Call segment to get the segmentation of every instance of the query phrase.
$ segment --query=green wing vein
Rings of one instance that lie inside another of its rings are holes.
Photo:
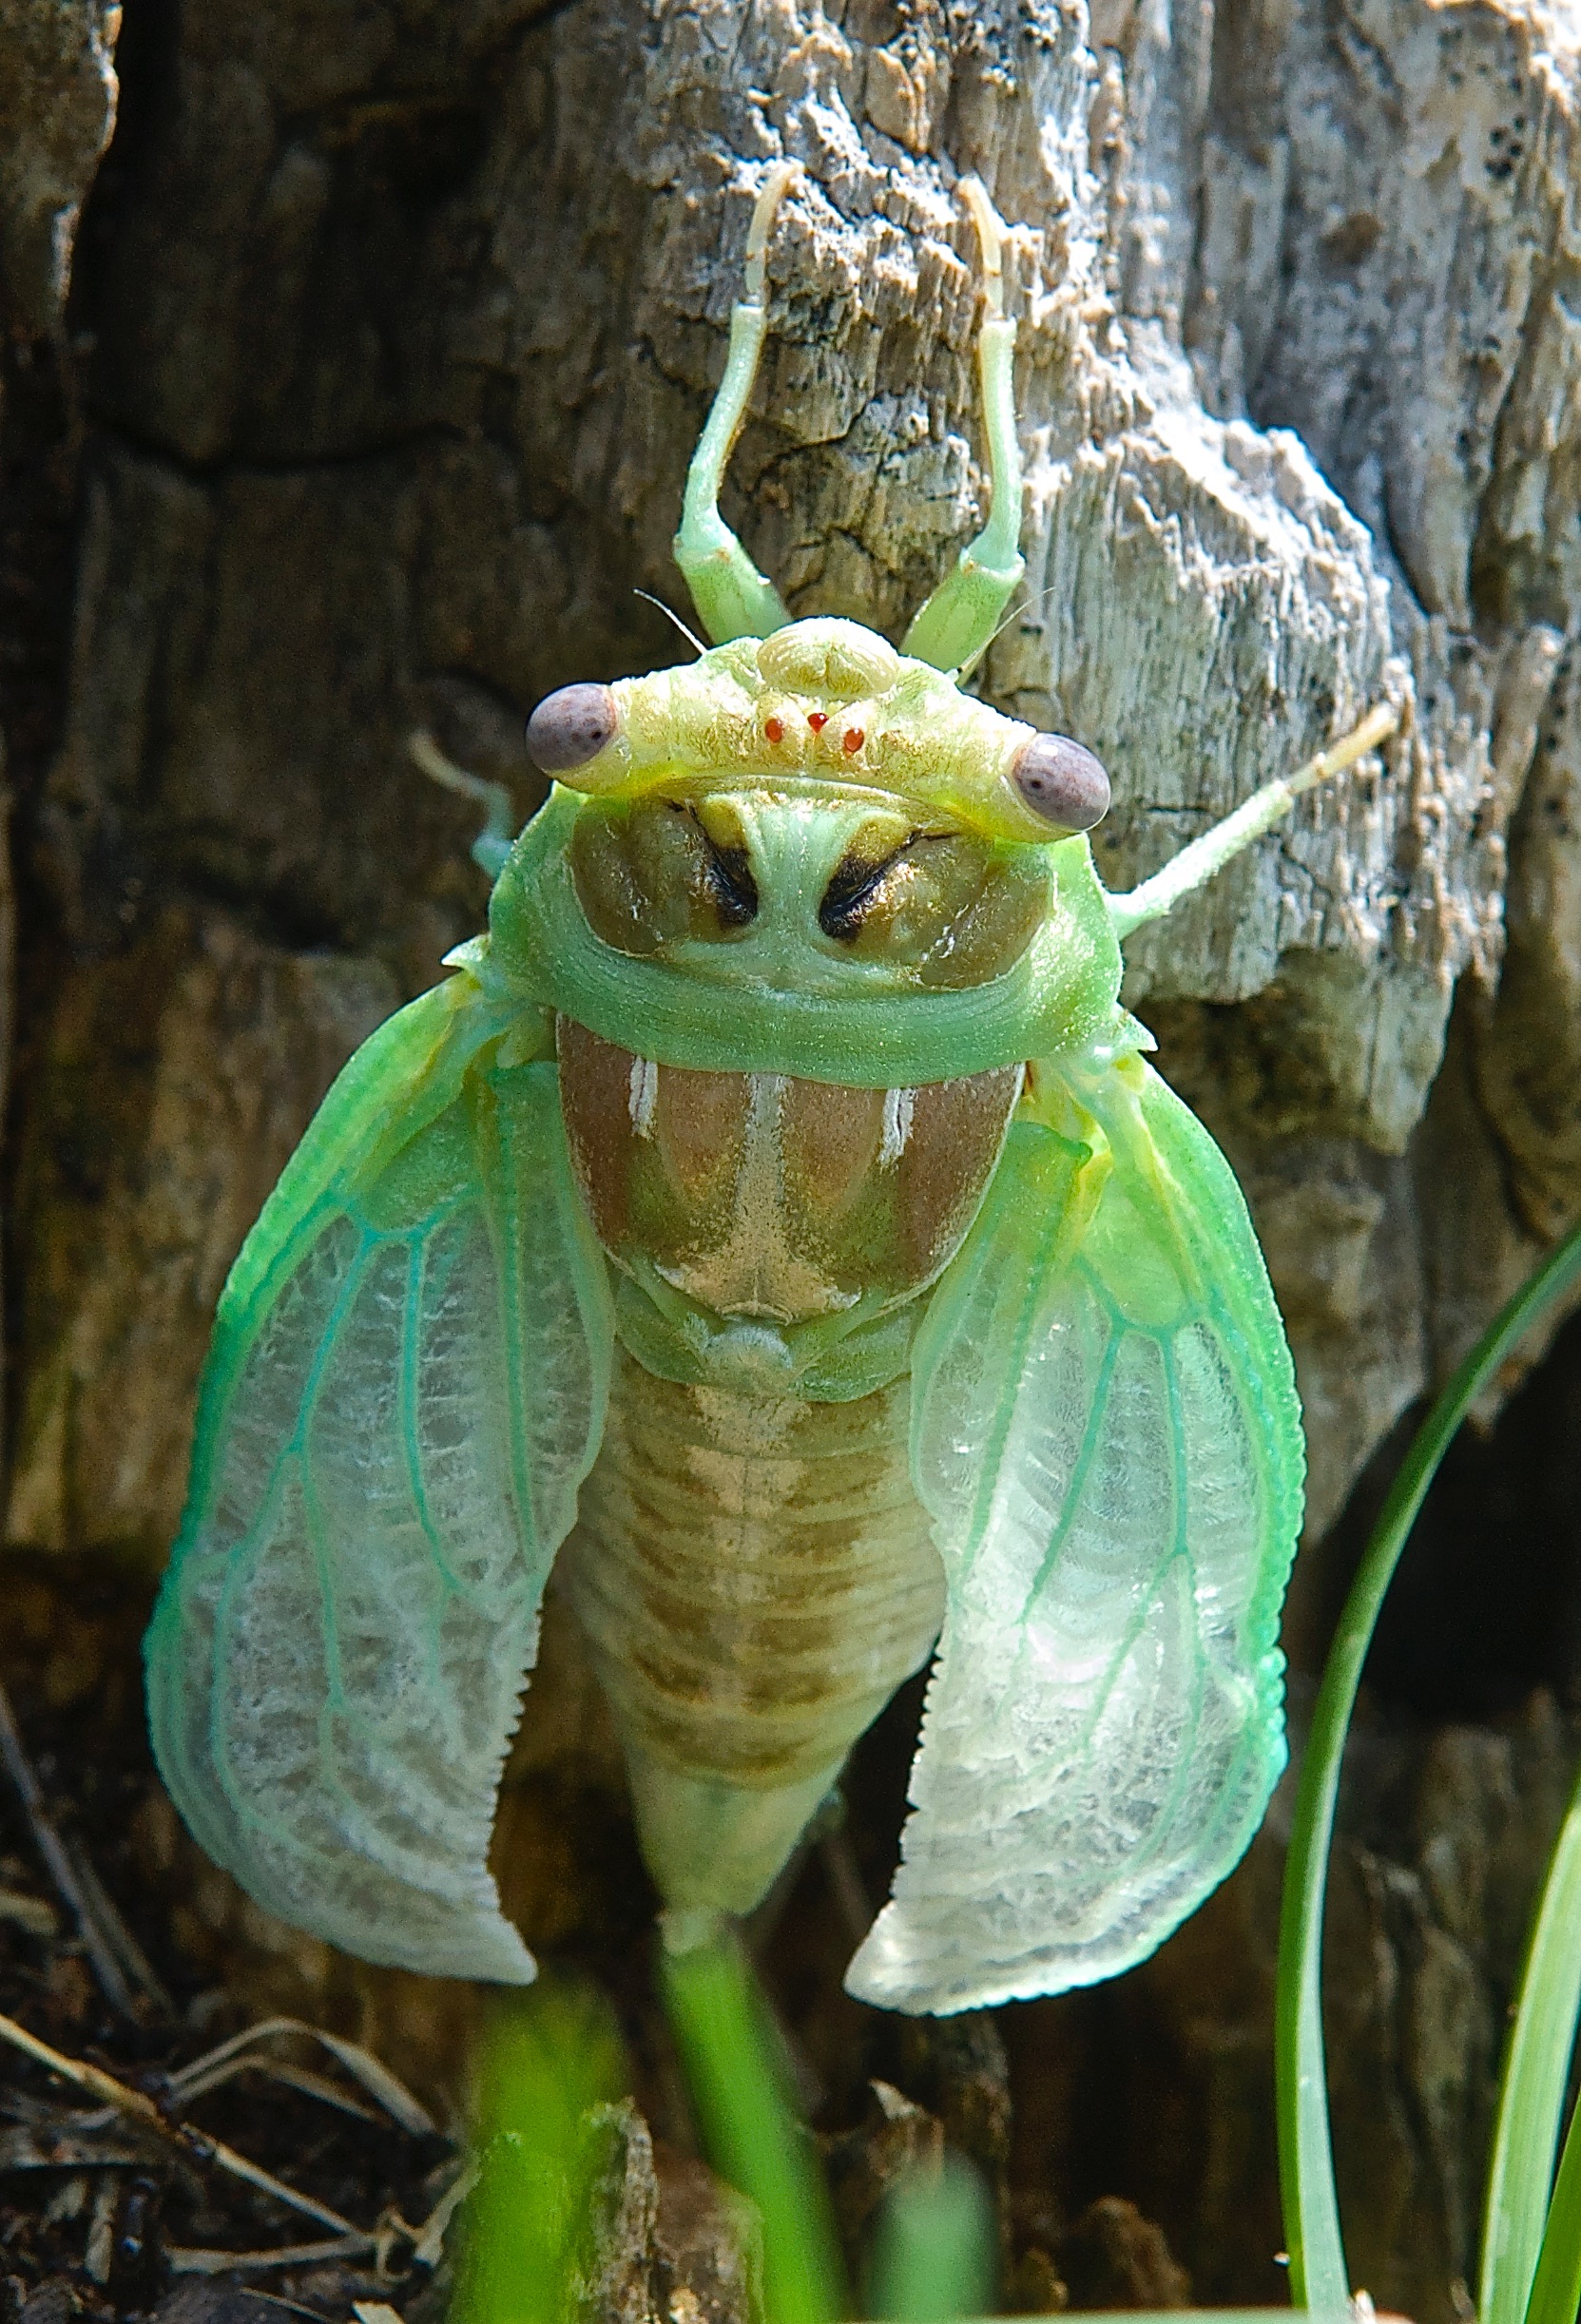
[[[1118,1974],[1152,1950],[1233,1868],[1260,1821],[1284,1757],[1277,1618],[1300,1525],[1303,1456],[1289,1354],[1239,1188],[1205,1131],[1139,1059],[1053,1067],[1096,1131],[1089,1148],[1030,1121],[1016,1124],[977,1227],[934,1296],[914,1362],[913,1470],[946,1566],[948,1610],[927,1701],[895,1893],[854,1962],[847,1983],[864,1999],[940,2013],[1062,1989]]]
[[[434,1038],[385,1028],[349,1066],[321,1115],[340,1125],[341,1161],[311,1133],[281,1186],[238,1262],[219,1320],[201,1404],[193,1494],[147,1644],[150,1718],[162,1773],[195,1834],[266,1909],[367,1957],[439,1973],[523,1981],[533,1965],[500,1907],[486,1861],[499,1777],[534,1650],[542,1587],[602,1431],[610,1344],[608,1283],[570,1186],[552,1064],[502,1068],[492,1061],[500,1028],[481,999],[461,1008],[443,987],[404,1015],[427,1013]],[[348,1104],[343,1085],[361,1074],[363,1104]]]

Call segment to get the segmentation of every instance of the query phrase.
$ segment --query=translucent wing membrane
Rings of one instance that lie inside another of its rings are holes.
[[[150,1718],[162,1774],[195,1834],[266,1909],[366,1957],[434,1972],[525,1981],[533,1965],[503,1916],[486,1861],[498,1778],[534,1647],[541,1589],[602,1431],[610,1349],[608,1285],[569,1175],[552,1063],[503,1068],[490,1062],[499,1030],[479,995],[457,1005],[454,986],[427,996],[383,1029],[349,1066],[240,1258],[222,1306],[202,1400],[192,1497],[148,1642]]]
[[[1032,1122],[1017,1123],[975,1233],[941,1286],[919,1337],[914,1374],[913,1470],[947,1566],[948,1610],[923,1726],[895,1893],[854,1962],[847,1983],[862,1999],[916,2011],[945,2012],[1085,1985],[1118,1973],[1148,1954],[1234,1867],[1258,1825],[1284,1758],[1277,1618],[1300,1525],[1303,1456],[1290,1359],[1243,1200],[1208,1134],[1138,1058],[1065,1078],[1099,1134],[1085,1147]]]

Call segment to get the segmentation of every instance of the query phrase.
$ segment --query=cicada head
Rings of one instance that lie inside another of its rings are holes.
[[[539,705],[529,744],[557,788],[520,842],[491,915],[496,954],[557,1009],[651,1054],[666,1037],[665,1009],[686,987],[696,997],[674,1061],[788,1071],[885,1085],[898,1063],[877,1005],[910,1010],[905,1047],[909,1079],[931,1080],[1027,1055],[1054,989],[1097,971],[1096,1012],[1111,1006],[1119,969],[1084,834],[1109,806],[1108,778],[1090,753],[1008,718],[962,691],[955,679],[850,620],[814,618],[728,642],[680,666],[602,686],[569,686]],[[969,1041],[930,1050],[920,1004],[936,1006],[952,995]],[[616,994],[615,961],[648,970]],[[820,1054],[834,1041],[838,1072]]]
[[[540,758],[586,799],[569,835],[575,895],[594,935],[618,951],[704,970],[721,946],[741,955],[725,972],[808,990],[967,989],[1002,976],[1030,946],[1051,903],[1050,846],[1096,821],[1108,805],[1108,781],[1091,755],[1065,743],[1066,763],[1051,767],[1045,738],[961,693],[952,679],[851,621],[816,618],[711,650],[691,664],[600,688],[572,686],[540,705],[529,736]]]

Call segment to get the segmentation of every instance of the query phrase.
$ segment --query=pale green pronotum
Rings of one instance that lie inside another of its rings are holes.
[[[202,1393],[188,1512],[147,1644],[150,1714],[162,1771],[194,1832],[267,1908],[375,1960],[512,1982],[533,1974],[486,1864],[495,1798],[549,1572],[613,1422],[611,1376],[717,1412],[909,1412],[909,1486],[944,1606],[895,1889],[851,1967],[853,1991],[900,2009],[949,2011],[1106,1978],[1148,1953],[1232,1868],[1254,1832],[1284,1757],[1277,1620],[1301,1511],[1302,1444],[1289,1355],[1243,1199],[1212,1140],[1144,1061],[1148,1036],[1119,1006],[1120,945],[1396,725],[1384,707],[1291,779],[1272,783],[1130,894],[1105,893],[1085,834],[1108,801],[1097,762],[960,691],[1021,575],[1012,324],[1001,313],[998,220],[968,181],[989,285],[980,353],[993,514],[913,624],[903,653],[854,622],[795,621],[718,514],[718,490],[766,334],[765,249],[793,168],[777,164],[762,183],[723,378],[691,468],[676,554],[714,646],[680,668],[550,697],[529,737],[560,781],[513,843],[495,811],[477,854],[495,876],[487,934],[453,956],[455,974],[391,1020],[345,1067],[248,1239],[222,1296]],[[686,1266],[645,1255],[646,1212],[624,1243],[588,1205],[600,1161],[568,1140],[568,1056],[626,1059],[607,1129],[648,1167],[664,1091],[704,1089],[759,1131],[834,1084],[876,1142],[858,1176],[873,1279],[794,1303],[703,1296]],[[822,1777],[770,1790],[686,1775],[684,1739],[668,1776],[630,1746],[645,1838],[677,1946],[704,1931],[792,1848]],[[988,1163],[926,1259],[888,1276],[911,1126],[959,1089],[1009,1091]],[[719,1845],[684,1851],[701,1799]],[[467,784],[425,743],[429,771]]]

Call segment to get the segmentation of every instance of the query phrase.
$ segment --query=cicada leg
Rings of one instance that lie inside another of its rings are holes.
[[[492,881],[504,867],[516,833],[513,802],[506,787],[467,772],[448,759],[426,731],[418,730],[408,739],[409,755],[423,773],[441,786],[484,807],[484,826],[470,849],[471,856]]]
[[[766,337],[765,255],[780,204],[800,165],[784,161],[770,169],[753,211],[745,255],[745,298],[733,307],[725,369],[688,471],[681,525],[674,541],[674,553],[707,635],[718,644],[742,636],[767,636],[789,622],[790,616],[775,586],[760,572],[718,510],[718,498],[725,468],[742,425]]]
[[[1351,732],[1312,758],[1293,775],[1278,778],[1257,790],[1233,812],[1192,841],[1157,873],[1131,891],[1111,894],[1108,899],[1112,925],[1122,942],[1138,927],[1165,915],[1182,899],[1206,883],[1227,862],[1282,820],[1300,797],[1346,769],[1395,733],[1401,722],[1398,706],[1386,701],[1375,706]]]
[[[986,314],[978,340],[979,380],[989,455],[992,497],[989,520],[977,536],[962,550],[954,569],[931,595],[913,621],[905,641],[904,652],[941,669],[958,673],[968,670],[988,648],[1005,605],[1025,570],[1019,548],[1022,491],[1022,472],[1014,397],[1013,364],[1016,324],[1003,314],[1002,246],[1004,228],[984,187],[974,177],[962,181],[958,190],[972,214],[978,235],[984,271]]]

